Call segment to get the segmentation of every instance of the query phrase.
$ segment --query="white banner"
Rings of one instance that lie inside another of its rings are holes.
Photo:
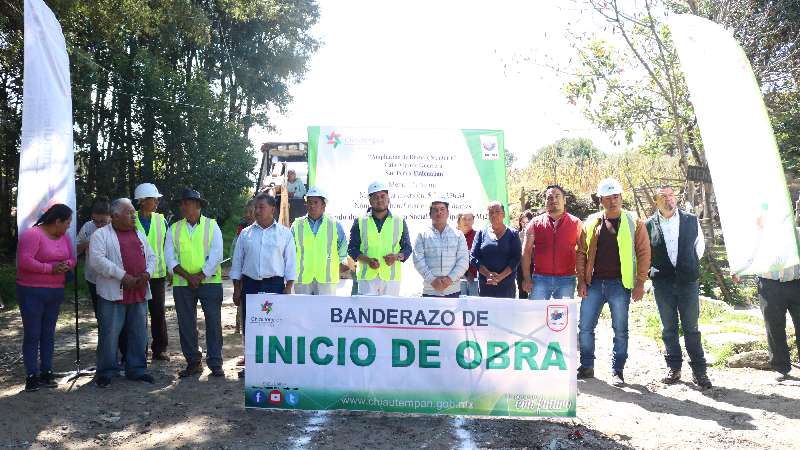
[[[245,402],[246,407],[317,410],[342,409],[396,412],[528,416],[575,416],[576,406],[577,317],[575,301],[528,301],[483,298],[437,299],[386,297],[339,297],[259,294],[247,296],[245,357],[246,361]]]
[[[42,0],[24,0],[24,71],[22,128],[17,205],[17,224],[20,232],[30,227],[52,204],[61,203],[68,205],[75,211],[75,187],[72,108],[69,60],[61,28],[53,13]],[[74,214],[69,232],[74,244],[76,222]]]
[[[757,274],[780,270],[800,263],[793,211],[775,138],[760,90],[746,56],[731,34],[719,25],[695,15],[674,15],[668,22],[689,90],[703,140],[703,146],[712,177],[730,267],[736,274]]]
[[[450,225],[455,227],[458,213],[471,212],[476,216],[475,229],[486,226],[486,207],[489,201],[499,201],[508,209],[503,132],[498,130],[368,128],[317,126],[309,128],[309,185],[321,187],[328,195],[327,212],[341,222],[346,232],[350,230],[354,219],[365,215],[369,204],[367,188],[372,181],[382,181],[388,185],[391,212],[406,218],[412,247],[418,233],[430,225],[429,208],[431,199],[440,195],[450,199]],[[422,290],[422,279],[408,259],[402,266],[401,295],[420,295]]]

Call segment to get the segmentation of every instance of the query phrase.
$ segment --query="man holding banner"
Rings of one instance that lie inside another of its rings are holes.
[[[599,183],[597,192],[604,210],[590,216],[584,221],[576,260],[579,295],[583,298],[580,309],[579,329],[580,362],[577,377],[581,379],[594,377],[595,330],[603,305],[607,302],[610,308],[614,335],[612,362],[612,385],[624,386],[623,368],[627,359],[628,335],[628,316],[630,300],[638,301],[642,299],[650,265],[650,243],[644,222],[622,208],[622,187],[618,180],[607,178]]]
[[[459,297],[461,287],[459,281],[469,266],[469,256],[464,235],[450,227],[447,222],[449,215],[449,204],[445,198],[434,198],[430,206],[431,227],[422,231],[416,238],[413,253],[414,266],[423,278],[424,282],[422,297],[448,297],[455,298]]]
[[[368,188],[370,210],[368,214],[355,220],[351,229],[348,253],[358,264],[358,287],[360,295],[379,295],[398,296],[400,289],[401,265],[412,253],[408,229],[405,219],[399,216],[393,216],[389,209],[389,197],[388,188],[383,182],[372,182]]]
[[[307,215],[296,220],[292,225],[297,263],[297,281],[294,285],[295,294],[318,295],[335,295],[337,285],[340,279],[340,270],[346,270],[347,248],[347,243],[341,224],[336,220],[325,213],[327,200],[326,195],[320,188],[314,186],[309,189],[306,195],[306,203]]]

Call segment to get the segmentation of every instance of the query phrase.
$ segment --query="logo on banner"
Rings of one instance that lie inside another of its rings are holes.
[[[299,403],[299,393],[295,392],[287,392],[285,395],[285,400],[288,405],[293,407],[298,405]]]
[[[568,307],[565,305],[548,305],[546,309],[547,319],[547,325],[549,329],[556,332],[562,331],[567,328],[568,320]]]
[[[279,405],[282,403],[283,399],[283,395],[280,390],[276,389],[275,389],[271,391],[270,392],[269,397],[269,401],[270,403],[275,405]]]
[[[257,390],[252,394],[252,398],[255,403],[259,405],[265,402],[266,400],[266,395],[263,391],[259,390]]]
[[[333,129],[330,134],[325,135],[326,139],[328,140],[327,143],[329,145],[333,145],[334,148],[337,148],[340,144],[341,146],[341,134],[337,134]]]
[[[272,310],[272,306],[273,304],[267,300],[261,306],[261,311],[265,313],[265,315],[268,315]]]
[[[480,135],[480,140],[483,160],[499,160],[499,149],[498,140],[497,136],[491,135]]]

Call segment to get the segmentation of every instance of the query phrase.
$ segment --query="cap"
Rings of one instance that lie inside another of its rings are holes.
[[[159,192],[154,184],[150,183],[143,183],[138,185],[135,189],[134,194],[134,199],[155,198],[161,198],[162,196]]]
[[[327,196],[325,192],[320,188],[316,186],[311,186],[308,190],[306,194],[306,198],[311,197],[320,197],[324,199],[325,200],[327,200]]]
[[[614,195],[623,193],[623,189],[619,181],[615,179],[611,178],[607,178],[600,181],[597,187],[597,195],[601,197],[606,196]]]
[[[442,203],[449,207],[449,201],[445,196],[441,195],[434,195],[431,200],[430,204],[431,206],[435,203]]]
[[[376,192],[383,191],[387,191],[388,193],[388,187],[383,183],[378,181],[374,181],[376,182],[371,183],[368,188],[368,194],[371,195]]]
[[[198,191],[188,188],[183,191],[182,195],[181,200],[195,200],[200,202],[202,206],[206,206],[207,202],[201,195]]]

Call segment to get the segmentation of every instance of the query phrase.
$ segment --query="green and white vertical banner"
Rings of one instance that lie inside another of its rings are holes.
[[[430,225],[429,211],[430,201],[434,196],[444,196],[450,200],[450,224],[455,227],[457,214],[471,211],[476,217],[475,229],[479,229],[487,224],[486,207],[489,201],[499,201],[507,208],[508,204],[506,180],[504,133],[498,130],[450,129],[355,128],[351,127],[313,126],[308,128],[309,186],[321,187],[328,195],[327,213],[341,221],[347,231],[355,218],[363,216],[369,206],[367,186],[374,181],[381,181],[389,185],[390,211],[406,218],[412,243],[421,229]],[[418,295],[422,290],[422,280],[408,262],[403,268],[401,295]]]
[[[551,416],[574,417],[576,413],[576,305],[574,301],[534,302],[504,299],[436,299],[385,297],[340,297],[258,294],[247,296],[245,398],[245,407],[311,410],[358,410],[411,413],[516,416]]]
[[[714,187],[729,264],[732,272],[749,275],[780,271],[800,263],[795,219],[775,138],[760,89],[746,55],[729,31],[719,25],[700,17],[686,14],[671,16],[668,22],[695,110]]]

